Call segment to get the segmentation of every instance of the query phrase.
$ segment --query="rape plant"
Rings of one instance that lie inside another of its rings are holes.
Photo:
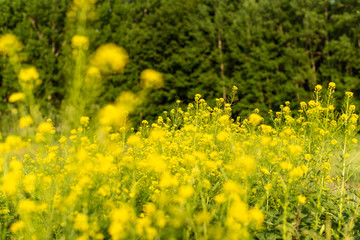
[[[25,140],[18,136],[7,136],[0,146],[1,154],[1,206],[2,238],[77,239],[133,239],[137,238],[152,239],[164,238],[169,239],[283,239],[308,237],[314,239],[349,238],[359,233],[354,224],[358,221],[358,199],[347,185],[349,167],[347,159],[350,150],[356,142],[353,137],[356,132],[357,116],[351,103],[351,93],[346,93],[344,113],[337,113],[333,107],[332,87],[323,96],[318,85],[315,91],[315,100],[301,103],[301,109],[296,113],[290,109],[290,103],[286,102],[279,112],[273,113],[273,126],[264,124],[264,119],[256,109],[247,118],[234,120],[231,116],[231,104],[225,103],[223,99],[217,99],[217,106],[211,108],[199,94],[195,96],[195,101],[183,110],[178,102],[175,108],[159,117],[156,123],[150,125],[144,120],[137,131],[127,125],[121,110],[127,104],[128,110],[141,102],[135,94],[125,93],[113,104],[104,107],[99,116],[101,125],[95,136],[89,127],[89,117],[82,117],[78,128],[71,130],[70,136],[57,136],[50,120],[39,125],[34,139]],[[339,168],[339,174],[330,175],[331,168]]]
[[[232,116],[233,102],[237,95],[238,88],[234,86],[229,103],[222,98],[216,99],[216,106],[209,106],[199,93],[184,110],[179,99],[169,112],[165,112],[152,124],[145,120],[135,130],[129,122],[129,116],[145,99],[148,92],[164,86],[162,74],[152,69],[145,69],[140,76],[141,90],[137,93],[123,92],[116,100],[100,109],[96,117],[91,118],[86,114],[97,95],[104,76],[121,73],[129,60],[125,50],[112,43],[101,46],[92,54],[87,53],[90,43],[85,34],[86,21],[93,13],[96,1],[81,1],[75,0],[67,15],[77,21],[78,31],[71,41],[75,66],[74,76],[69,83],[69,94],[64,103],[62,124],[56,124],[50,119],[44,120],[33,98],[32,91],[39,83],[39,75],[35,69],[21,67],[18,53],[21,49],[21,43],[12,35],[6,35],[0,38],[0,52],[5,53],[19,73],[19,83],[24,91],[11,95],[9,102],[26,101],[29,112],[19,104],[18,109],[25,112],[19,120],[20,134],[8,134],[0,139],[0,239],[334,239],[350,239],[359,234],[359,203],[358,192],[351,187],[352,150],[357,143],[358,117],[355,106],[351,102],[354,93],[346,92],[341,111],[335,109],[336,104],[333,96],[336,85],[330,82],[326,93],[319,84],[315,88],[313,101],[301,102],[299,111],[291,110],[291,102],[285,102],[277,112],[270,111],[267,122],[257,108],[245,118]]]

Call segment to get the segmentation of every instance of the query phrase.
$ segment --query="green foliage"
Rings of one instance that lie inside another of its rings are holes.
[[[299,1],[293,0],[260,1],[244,0],[229,1],[211,0],[150,0],[135,1],[115,0],[99,0],[97,4],[97,17],[88,24],[86,32],[90,39],[90,52],[106,42],[114,42],[128,51],[130,62],[121,76],[109,76],[105,83],[103,92],[96,101],[95,110],[113,100],[124,90],[139,90],[139,74],[143,69],[152,68],[164,73],[165,85],[163,89],[150,94],[148,100],[137,112],[134,117],[137,122],[144,116],[151,118],[158,112],[169,108],[175,100],[180,99],[187,103],[191,101],[194,94],[200,93],[210,100],[222,95],[225,99],[234,84],[239,87],[239,100],[234,109],[235,113],[243,115],[252,108],[256,107],[263,111],[269,108],[275,108],[287,99],[296,104],[301,99],[310,99],[310,90],[318,83],[336,82],[339,92],[348,91],[355,91],[355,102],[358,103],[360,58],[359,41],[360,28],[358,11],[359,5],[358,1],[342,0]],[[64,90],[66,79],[71,78],[73,64],[67,57],[71,51],[69,43],[77,29],[64,20],[71,1],[23,0],[1,0],[0,33],[13,32],[25,45],[24,62],[37,66],[43,82],[35,97],[43,100],[41,108],[53,114],[59,110],[60,103],[66,94]],[[0,61],[1,100],[0,109],[3,114],[8,111],[5,103],[10,94],[19,89],[15,76],[3,57]]]

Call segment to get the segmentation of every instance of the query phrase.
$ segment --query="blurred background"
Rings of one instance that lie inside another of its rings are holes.
[[[345,91],[354,91],[354,104],[360,103],[360,1],[356,0],[132,0],[97,0],[95,13],[88,19],[87,34],[90,40],[89,54],[104,43],[113,42],[127,50],[130,60],[123,74],[105,77],[103,94],[97,99],[96,109],[112,101],[124,90],[139,91],[140,72],[148,67],[164,73],[164,88],[152,92],[132,117],[133,121],[138,122],[142,119],[152,120],[164,110],[169,111],[178,99],[186,103],[193,101],[195,93],[199,93],[212,105],[216,98],[230,96],[233,84],[239,88],[238,99],[234,107],[234,115],[245,116],[255,108],[259,108],[263,115],[270,109],[277,110],[284,101],[291,101],[291,108],[297,108],[299,102],[312,99],[314,85],[319,84],[326,86],[331,81],[336,83],[338,99],[343,97]],[[27,64],[36,66],[41,77],[42,84],[35,94],[41,105],[41,110],[45,115],[56,119],[65,93],[67,79],[72,78],[73,64],[70,42],[76,30],[69,14],[70,0],[0,0],[0,34],[13,33],[23,42],[22,61]],[[20,90],[17,78],[6,58],[0,57],[0,116],[7,116],[11,111],[8,102],[9,95]]]

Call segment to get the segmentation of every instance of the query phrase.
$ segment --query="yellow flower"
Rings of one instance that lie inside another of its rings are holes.
[[[242,156],[238,157],[235,159],[236,163],[236,167],[244,171],[244,173],[248,174],[254,171],[254,170],[256,166],[256,162],[254,157],[253,156],[249,156],[245,155],[246,156]]]
[[[306,102],[302,101],[301,103],[300,101],[300,107],[302,108],[306,108],[307,106]]]
[[[272,185],[271,183],[267,183],[264,187],[265,190],[268,191],[271,189]]]
[[[78,213],[75,218],[74,225],[74,229],[84,232],[88,230],[89,228],[88,218],[87,215],[80,213]]]
[[[179,182],[176,176],[174,176],[170,174],[164,174],[164,176],[162,177],[160,182],[159,185],[161,188],[165,188],[175,186],[175,187],[178,186]]]
[[[296,198],[298,198],[298,202],[302,204],[305,204],[306,202],[306,197],[302,195],[300,195]]]
[[[241,187],[239,183],[236,182],[231,180],[227,180],[224,184],[223,186],[224,192],[228,194],[235,193],[242,194],[244,192],[242,187]]]
[[[130,136],[127,141],[128,144],[134,147],[138,147],[142,145],[142,141],[140,137],[135,134],[134,134]]]
[[[23,100],[26,98],[25,94],[22,92],[18,92],[11,94],[9,97],[9,102],[12,103]]]
[[[41,84],[41,80],[39,79],[39,75],[35,67],[31,66],[33,67],[22,68],[20,71],[18,76],[20,84],[23,89],[30,89],[30,90],[40,85]]]
[[[308,103],[311,108],[312,108],[316,107],[317,103],[313,100],[310,100]]]
[[[316,85],[315,88],[315,92],[320,92],[322,90],[322,86],[320,85]]]
[[[148,88],[159,88],[163,87],[163,78],[161,73],[151,69],[147,69],[143,71],[142,70],[141,76],[140,76],[143,87]]]
[[[10,55],[17,51],[20,51],[23,47],[22,43],[19,41],[18,40],[16,36],[12,34],[6,34],[0,37],[0,53],[6,55]]]
[[[308,169],[307,166],[303,165],[301,166],[299,166],[295,168],[290,171],[290,177],[293,178],[301,178],[306,172],[307,174]]]
[[[179,196],[186,199],[190,197],[194,194],[194,190],[192,186],[190,185],[184,185],[186,186],[181,186],[179,189]]]
[[[13,233],[15,234],[20,231],[24,229],[25,229],[25,223],[22,221],[18,221],[14,223],[13,223],[10,228]]]
[[[90,118],[86,116],[82,116],[80,119],[81,126],[82,125],[83,125],[87,126],[89,123]]]
[[[255,113],[254,113],[250,115],[249,118],[249,123],[255,126],[259,125],[263,120],[263,118],[259,115]]]
[[[245,224],[246,223],[249,221],[249,215],[248,208],[247,204],[241,201],[242,200],[238,200],[234,202],[233,202],[230,208],[228,213],[228,217],[235,219],[235,220]]]
[[[224,131],[221,131],[217,134],[216,139],[221,142],[222,142],[226,141],[229,137],[229,134],[228,133]]]
[[[25,128],[32,125],[33,123],[34,125],[34,122],[31,116],[27,115],[29,116],[22,117],[20,118],[19,123],[20,128]]]
[[[101,124],[106,125],[110,125],[121,126],[125,125],[126,120],[127,118],[128,112],[126,111],[122,108],[113,104],[109,104],[100,110],[99,115],[99,120]]]
[[[141,99],[131,92],[123,92],[117,99],[115,104],[109,104],[107,105],[99,111],[99,122],[104,125],[112,125],[121,127],[125,125],[127,118],[128,114],[134,111],[136,107],[137,106],[141,103]]]
[[[99,68],[94,66],[90,66],[87,70],[86,75],[86,80],[89,84],[92,81],[100,80],[101,78],[101,73]]]
[[[8,195],[13,195],[17,192],[19,181],[20,175],[15,172],[12,172],[2,177],[2,181],[3,183],[0,189],[6,193]]]
[[[221,193],[217,195],[214,197],[215,202],[219,204],[226,202],[226,199],[227,201],[225,194],[223,193]]]
[[[303,150],[301,146],[297,145],[289,145],[288,147],[290,155],[295,157],[301,154]]]
[[[211,221],[212,217],[210,213],[206,211],[203,211],[199,213],[194,216],[194,219],[195,221],[198,225],[207,224]]]
[[[76,35],[72,37],[71,43],[71,47],[74,48],[80,48],[86,50],[88,50],[89,45],[89,41],[88,37],[80,35]]]
[[[99,68],[101,72],[105,73],[106,74],[113,74],[113,73],[117,74],[122,73],[123,70],[125,66],[128,62],[129,61],[128,56],[125,50],[122,48],[113,43],[109,43],[99,47],[94,54],[90,57],[90,61],[91,65]]]
[[[38,126],[36,131],[39,133],[51,133],[54,127],[53,127],[52,123],[46,122],[41,122]]]
[[[224,125],[230,122],[229,119],[229,115],[224,115],[220,117],[218,121]]]
[[[330,91],[334,91],[336,86],[337,85],[333,82],[331,82],[328,84],[328,88]]]
[[[18,210],[20,214],[28,214],[36,211],[36,205],[34,201],[27,199],[20,201],[18,205]]]
[[[353,92],[345,92],[346,97],[351,98],[353,97]]]
[[[293,166],[290,162],[282,162],[281,161],[280,166],[283,170],[291,170]]]
[[[59,143],[63,143],[66,142],[66,137],[65,136],[61,136],[59,140],[58,141]]]
[[[253,207],[255,208],[252,208],[249,212],[250,217],[255,224],[257,228],[260,228],[261,227],[263,222],[265,218],[264,214],[263,213],[258,207]]]
[[[34,174],[29,174],[25,176],[22,181],[23,184],[22,185],[25,192],[29,193],[33,193],[35,189],[35,187],[36,175]]]

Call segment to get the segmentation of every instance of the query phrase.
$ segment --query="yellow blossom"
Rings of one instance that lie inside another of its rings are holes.
[[[99,47],[96,51],[90,58],[90,63],[91,65],[99,68],[101,72],[105,73],[106,74],[113,74],[113,73],[117,74],[122,73],[125,66],[128,62],[129,61],[128,56],[125,50],[122,48],[113,43],[109,43]]]
[[[34,125],[34,122],[31,116],[27,115],[29,116],[21,117],[19,120],[19,124],[20,128],[25,128],[32,125],[33,123]]]
[[[34,201],[27,199],[20,201],[18,205],[18,210],[20,214],[28,214],[36,211],[36,205]]]
[[[89,45],[89,41],[88,37],[80,35],[76,35],[72,37],[71,43],[71,47],[74,48],[80,48],[86,50],[88,50]]]
[[[243,202],[239,200],[238,200],[234,202],[233,202],[230,208],[228,213],[228,217],[235,219],[235,220],[245,224],[245,223],[249,222],[250,219],[249,218],[248,205]]]
[[[5,34],[0,37],[0,53],[6,55],[10,55],[18,51],[22,50],[23,46],[21,42],[19,41],[18,40],[16,36],[12,34]]]
[[[289,162],[281,162],[280,167],[284,170],[288,170],[292,169],[293,165]]]
[[[263,118],[259,115],[255,113],[254,113],[250,115],[249,118],[249,123],[255,126],[259,125],[263,120]]]
[[[289,172],[291,178],[301,178],[306,172],[307,174],[308,169],[307,166],[303,165],[301,166],[299,166],[291,170],[290,173]]]
[[[250,209],[249,214],[250,217],[255,224],[257,228],[260,228],[262,225],[265,218],[264,214],[263,213],[258,207],[253,207],[255,208]]]
[[[33,89],[41,84],[41,80],[39,79],[39,75],[35,67],[32,66],[30,67],[20,69],[19,76],[18,74],[19,82],[20,84],[23,89],[28,89],[32,90]]]
[[[225,194],[223,193],[221,193],[217,195],[214,197],[215,202],[219,204],[226,202],[226,199],[227,201]]]
[[[351,98],[353,97],[353,92],[345,92],[346,97]]]
[[[53,127],[52,123],[46,122],[41,122],[38,126],[36,131],[39,133],[51,133],[54,127]]]
[[[177,177],[169,174],[164,174],[164,175],[161,179],[159,186],[162,188],[165,188],[175,186],[175,187],[179,185],[179,181],[178,181]]]
[[[21,230],[25,229],[25,223],[22,221],[18,221],[14,223],[13,223],[10,228],[12,232],[16,234],[17,233],[20,231],[23,231]]]
[[[83,125],[87,126],[89,123],[90,118],[86,116],[82,116],[80,119],[80,123]]]
[[[228,133],[224,131],[220,131],[217,135],[216,138],[218,141],[223,142],[229,139],[229,135]]]
[[[330,91],[334,91],[336,86],[337,85],[333,82],[331,82],[328,84],[328,88]]]
[[[302,195],[300,195],[296,198],[298,198],[298,202],[302,204],[305,204],[306,202],[306,197]]]
[[[322,86],[320,85],[316,85],[315,88],[315,92],[320,92],[322,90]]]
[[[194,194],[194,190],[192,186],[190,185],[184,185],[186,186],[181,186],[179,189],[179,196],[185,199],[189,198],[190,197]]]
[[[89,227],[88,219],[87,215],[86,215],[82,213],[78,213],[75,218],[74,223],[74,229],[84,232],[88,230],[90,226]]]
[[[142,141],[140,137],[135,134],[134,134],[130,136],[127,141],[128,144],[135,147],[138,147],[142,145]]]
[[[304,109],[304,108],[308,107],[307,106],[306,102],[302,102],[304,101],[300,102],[300,107]]]
[[[94,80],[96,81],[101,79],[101,73],[99,68],[94,66],[90,66],[87,70],[86,73],[86,77],[85,79],[87,83],[92,84],[90,83]]]
[[[195,219],[196,224],[200,225],[204,224],[208,224],[211,220],[212,217],[210,213],[206,211],[201,211],[203,212],[197,213],[194,217],[194,221]]]
[[[159,88],[163,87],[163,77],[161,73],[151,69],[147,69],[142,71],[140,78],[142,82],[143,87],[146,88]]]
[[[18,92],[11,94],[9,97],[9,102],[12,103],[23,100],[27,97],[26,96],[23,92]]]
[[[22,181],[23,185],[22,185],[25,192],[29,193],[33,193],[35,189],[35,187],[36,175],[34,174],[29,174],[25,176]]]

